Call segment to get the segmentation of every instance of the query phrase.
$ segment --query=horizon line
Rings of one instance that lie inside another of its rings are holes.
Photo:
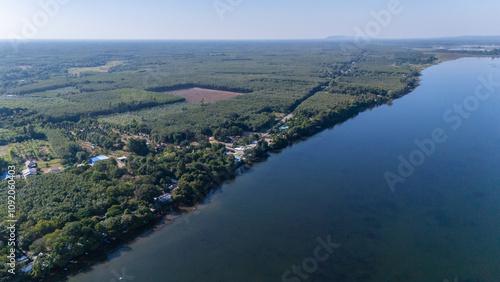
[[[327,36],[328,37],[318,38],[244,38],[192,38],[44,38],[24,39],[0,38],[0,42],[5,41],[11,42],[12,41],[22,42],[39,41],[306,41],[329,40],[337,38],[340,40],[356,39],[356,36],[337,35]],[[375,41],[380,40],[422,40],[445,39],[475,38],[496,37],[500,39],[500,35],[460,35],[458,36],[447,36],[425,37],[413,37],[397,38],[389,37],[371,38],[369,39]]]

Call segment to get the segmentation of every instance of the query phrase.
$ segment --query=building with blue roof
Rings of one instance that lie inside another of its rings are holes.
[[[2,180],[6,179],[11,175],[7,172],[5,172],[0,176],[0,180]]]
[[[91,158],[90,158],[89,162],[90,164],[94,164],[99,161],[108,160],[109,158],[109,157],[102,155],[98,156],[95,157]]]

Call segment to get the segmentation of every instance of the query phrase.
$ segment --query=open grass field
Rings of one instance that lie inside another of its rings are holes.
[[[234,92],[215,90],[200,88],[196,87],[192,88],[174,91],[168,93],[185,98],[189,102],[198,104],[203,103],[212,103],[217,101],[230,99],[243,94]]]
[[[69,68],[68,71],[69,74],[75,76],[79,76],[82,74],[80,73],[89,72],[99,72],[103,73],[108,72],[113,67],[123,64],[123,61],[111,61],[104,64],[106,65],[95,67],[87,67]]]
[[[58,168],[62,168],[63,166],[61,163],[61,159],[52,159],[48,161],[39,162],[38,164],[42,171],[45,173],[49,170],[51,169]]]
[[[6,156],[8,152],[9,147],[11,146],[8,145],[4,145],[6,146],[0,146],[0,156]]]

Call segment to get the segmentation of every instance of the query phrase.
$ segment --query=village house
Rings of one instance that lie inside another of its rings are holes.
[[[156,201],[164,202],[167,201],[169,202],[172,201],[172,197],[171,194],[167,193],[165,194],[164,194],[156,198],[153,199]]]
[[[37,167],[37,163],[36,162],[31,160],[28,160],[25,162],[26,168],[35,168]]]
[[[28,168],[24,170],[23,169],[22,173],[25,179],[30,176],[33,175],[37,175],[37,172],[35,168]]]
[[[91,158],[90,157],[89,164],[93,164],[92,165],[99,161],[108,160],[109,158],[109,157],[102,155],[98,156],[95,157]]]
[[[52,168],[54,169],[49,169],[47,173],[53,173],[58,174],[62,173],[61,169],[57,168]]]

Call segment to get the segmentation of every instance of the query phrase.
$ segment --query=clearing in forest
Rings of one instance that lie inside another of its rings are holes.
[[[101,72],[101,73],[105,72],[109,72],[111,68],[120,65],[124,63],[123,61],[111,61],[106,63],[106,64],[102,66],[92,67],[80,67],[70,68],[69,67],[68,72],[70,75],[79,77],[81,73],[86,72]]]
[[[207,89],[195,87],[196,88],[192,88],[168,92],[168,93],[185,98],[189,102],[198,104],[203,103],[212,103],[221,100],[226,100],[243,94],[241,93],[225,91]]]
[[[10,145],[6,145],[4,146],[0,146],[0,156],[6,156],[8,152],[9,146]]]

